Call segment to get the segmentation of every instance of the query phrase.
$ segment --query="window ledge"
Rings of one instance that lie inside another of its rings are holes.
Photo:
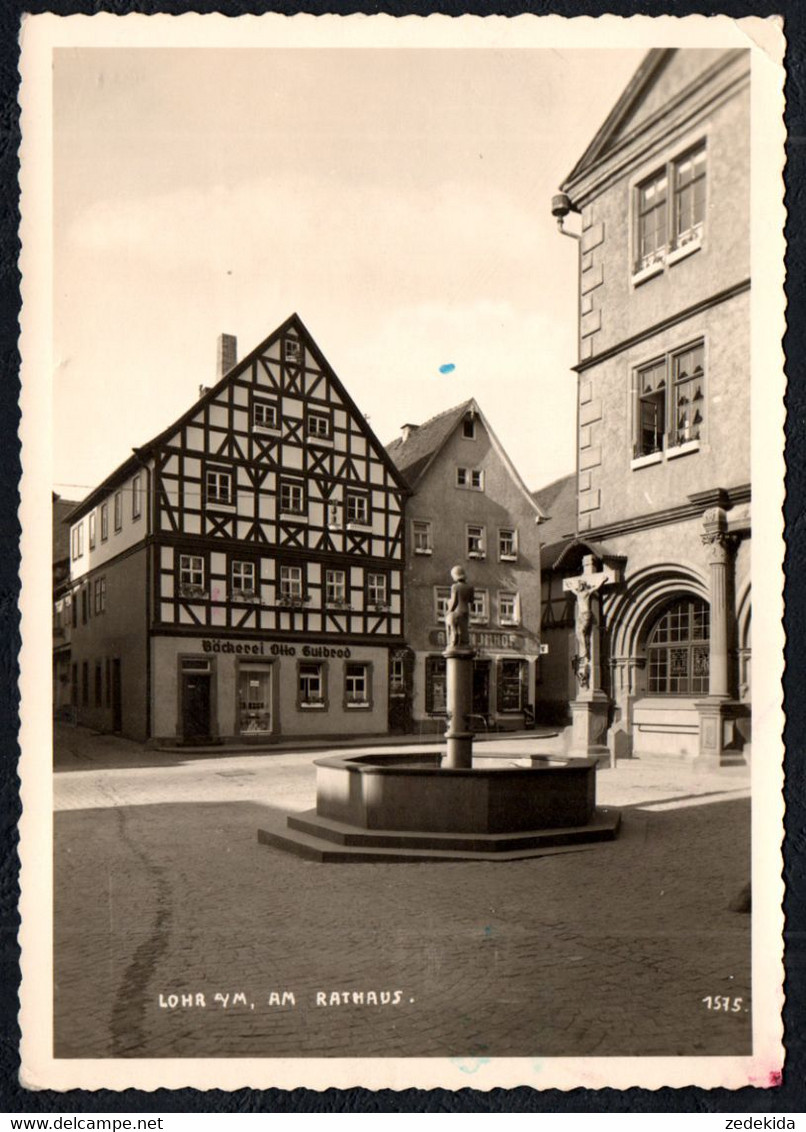
[[[702,238],[697,236],[681,244],[673,250],[668,253],[666,261],[670,266],[678,262],[701,249],[702,245]]]
[[[371,704],[365,700],[360,702],[349,702],[345,705],[347,710],[353,710],[358,709],[363,710],[367,710],[371,708]]]
[[[355,530],[372,530],[372,525],[370,521],[356,521],[354,520],[347,523],[346,528],[348,531]]]
[[[320,447],[331,448],[334,446],[334,442],[332,438],[312,435],[308,435],[307,437],[309,444]]]
[[[277,427],[273,427],[257,424],[253,424],[252,427],[253,431],[258,433],[280,437],[282,436],[282,429]]]
[[[637,286],[663,272],[665,265],[665,260],[663,258],[633,273],[631,278],[631,282],[633,287]]]
[[[278,518],[282,521],[291,522],[302,524],[307,524],[309,521],[308,515],[295,512],[285,512],[281,511]]]
[[[218,511],[235,514],[236,510],[236,506],[234,503],[214,500],[208,500],[206,504],[206,511]]]
[[[511,555],[501,554],[500,557],[500,561],[505,562],[515,562],[519,559],[517,555]]]
[[[324,702],[303,702],[298,705],[300,710],[324,710],[326,706]]]
[[[519,626],[520,622],[515,620],[501,620],[500,623],[501,627],[512,628]]]
[[[635,470],[643,467],[662,462],[663,458],[663,453],[659,451],[632,459],[630,465],[631,469]]]
[[[673,459],[699,450],[700,446],[700,440],[693,440],[680,445],[673,447],[667,449],[666,454],[667,459]]]
[[[486,556],[483,552],[468,552],[468,559],[477,560],[484,560]]]
[[[415,549],[414,551],[415,555],[427,556],[431,556],[433,552],[431,549]]]

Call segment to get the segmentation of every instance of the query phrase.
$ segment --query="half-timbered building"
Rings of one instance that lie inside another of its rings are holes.
[[[71,516],[71,577],[77,613],[72,645],[73,700],[80,721],[140,738],[187,741],[382,732],[387,730],[390,651],[403,645],[402,565],[405,482],[296,314],[242,361],[235,362],[234,340],[224,335],[222,377],[182,417],[127,460],[77,507]]]

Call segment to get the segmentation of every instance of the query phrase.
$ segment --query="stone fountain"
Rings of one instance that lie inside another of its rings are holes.
[[[474,766],[471,718],[474,649],[470,646],[469,613],[474,593],[460,565],[451,570],[453,585],[446,619],[447,709],[446,752],[426,751],[413,754],[345,754],[317,759],[316,810],[288,816],[282,829],[259,828],[258,841],[308,858],[323,861],[516,860],[616,838],[620,820],[619,810],[596,808],[596,760],[587,758],[535,759],[532,765]]]

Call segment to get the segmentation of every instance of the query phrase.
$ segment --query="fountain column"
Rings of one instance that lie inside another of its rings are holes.
[[[445,734],[447,750],[444,766],[454,769],[468,769],[472,767],[473,732],[470,726],[473,686],[473,660],[475,652],[470,643],[469,628],[470,607],[474,596],[473,587],[467,583],[465,569],[461,566],[455,566],[451,572],[453,582],[449,604],[445,619],[448,644],[443,654],[446,661],[447,705],[448,726]]]

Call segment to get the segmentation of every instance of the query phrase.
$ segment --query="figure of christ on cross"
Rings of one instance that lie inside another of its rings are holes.
[[[606,569],[597,573],[595,569],[595,559],[593,555],[586,555],[583,559],[582,567],[583,571],[579,577],[566,579],[563,583],[563,590],[574,593],[577,605],[575,633],[577,645],[577,654],[574,660],[574,668],[580,687],[589,688],[591,676],[591,639],[594,626],[594,617],[591,605],[593,596],[605,585],[613,581],[612,571]]]

